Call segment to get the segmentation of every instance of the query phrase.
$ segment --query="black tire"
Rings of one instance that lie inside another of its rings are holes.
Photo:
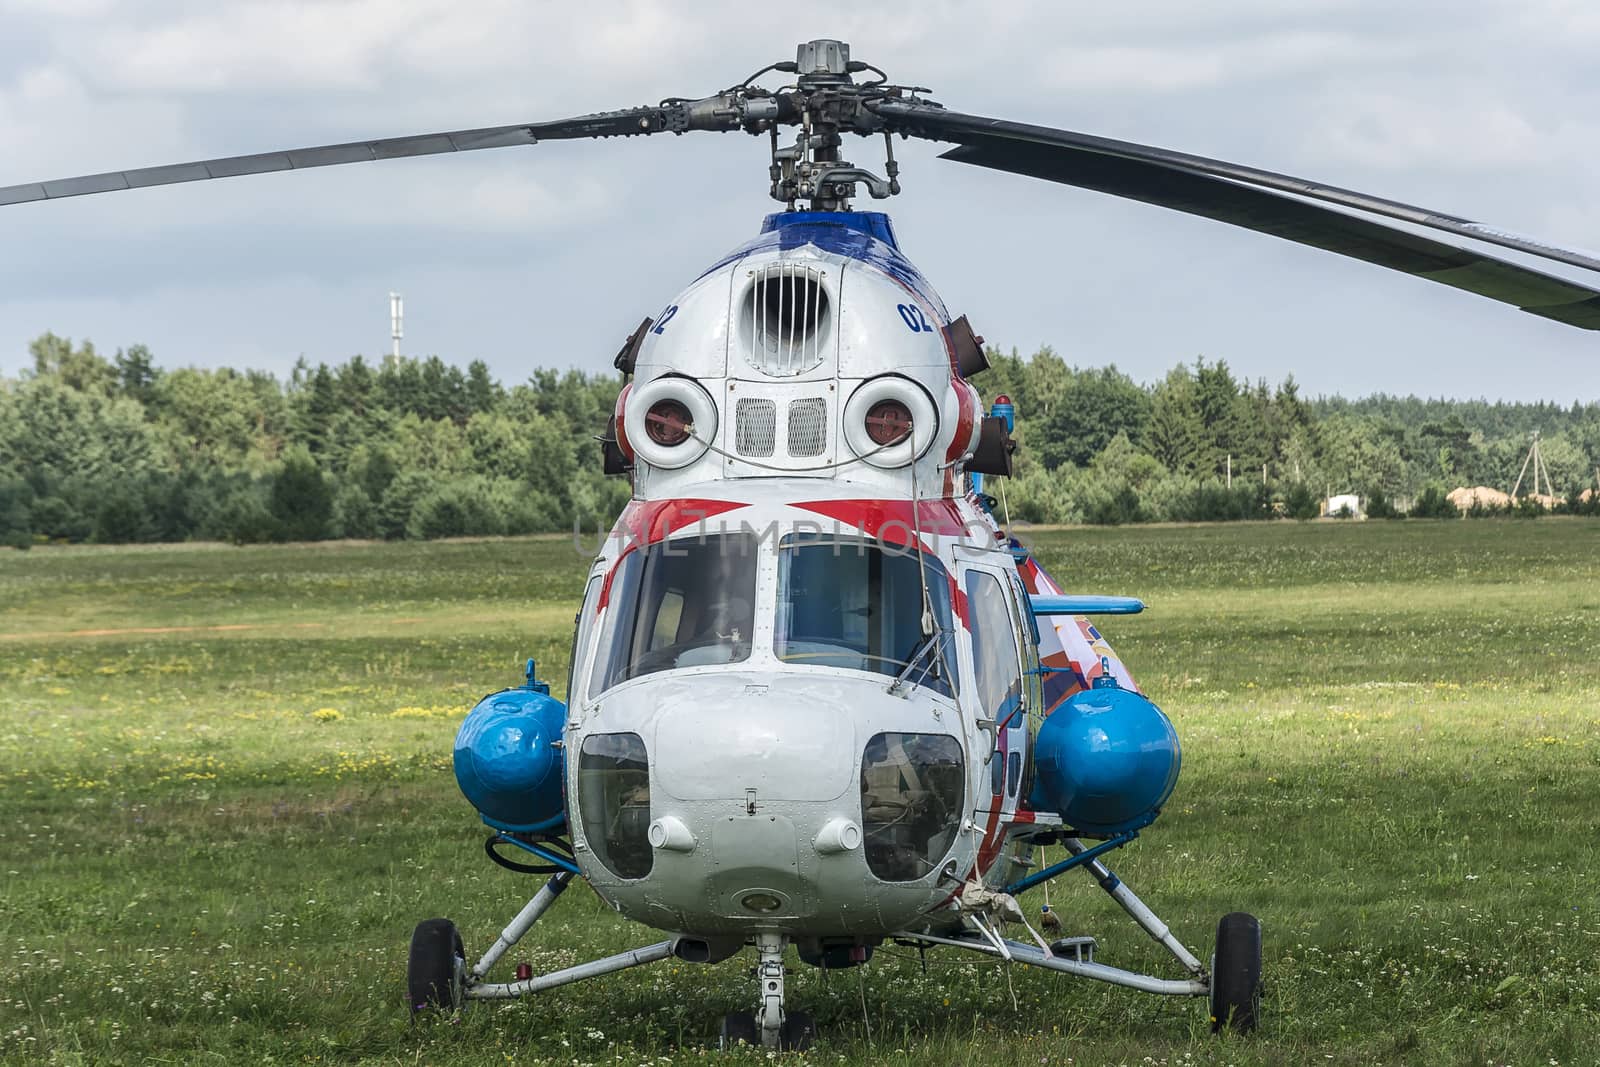
[[[1251,914],[1235,912],[1224,916],[1218,924],[1215,954],[1213,958],[1210,1009],[1213,1034],[1227,1029],[1237,1033],[1249,1033],[1257,1027],[1260,1013],[1262,958],[1261,931],[1259,921]]]
[[[729,1050],[741,1043],[753,1046],[759,1046],[761,1042],[754,1014],[746,1011],[728,1013],[722,1017],[719,1040],[719,1049]]]
[[[460,982],[465,963],[465,955],[462,940],[454,923],[447,919],[437,918],[420,922],[412,935],[407,971],[409,1008],[413,1016],[426,1011],[454,1011],[460,1004]]]
[[[817,1038],[817,1027],[811,1014],[803,1011],[788,1011],[785,1016],[784,1025],[781,1032],[781,1046],[784,1051],[805,1051],[811,1048]]]

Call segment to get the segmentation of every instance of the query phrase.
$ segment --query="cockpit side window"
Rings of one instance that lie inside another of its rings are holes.
[[[789,535],[780,543],[775,653],[782,662],[865,671],[894,678],[911,664],[907,680],[948,696],[953,695],[956,657],[952,639],[949,575],[938,560],[920,551],[870,540],[809,535]],[[935,632],[932,647],[922,625],[924,577]]]
[[[965,586],[968,601],[975,680],[979,704],[986,716],[1002,724],[1019,708],[1024,690],[1020,656],[1004,586],[995,575],[972,569],[966,573]]]
[[[665,670],[740,662],[750,657],[758,563],[755,535],[741,533],[678,538],[631,551],[620,561],[612,578],[605,647],[596,652],[594,695],[621,682]]]
[[[575,623],[574,636],[569,664],[569,676],[566,702],[570,708],[575,698],[581,699],[584,694],[579,682],[580,659],[585,656],[590,646],[601,587],[603,583],[603,575],[596,574],[589,580]]]
[[[964,810],[965,772],[960,742],[948,735],[913,733],[879,733],[870,739],[863,753],[861,783],[865,859],[871,872],[882,881],[901,882],[919,879],[933,872],[955,842]]]

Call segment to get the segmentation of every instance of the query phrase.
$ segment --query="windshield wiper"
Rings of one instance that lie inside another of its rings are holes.
[[[912,670],[928,656],[929,652],[939,647],[945,636],[944,630],[936,630],[933,634],[929,635],[905,663],[889,687],[887,692],[892,695],[898,693],[905,685]],[[928,665],[924,667],[918,677],[917,681],[918,685],[933,666],[942,663],[942,656],[929,661]]]

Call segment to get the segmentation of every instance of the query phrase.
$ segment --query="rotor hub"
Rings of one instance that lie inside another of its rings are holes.
[[[889,84],[885,73],[868,63],[850,58],[850,45],[834,39],[817,39],[797,45],[796,60],[772,63],[723,93],[697,101],[664,101],[661,125],[679,132],[693,129],[740,130],[771,135],[770,195],[792,210],[847,211],[862,184],[873,199],[883,199],[901,192],[889,131],[872,106],[887,99],[926,103],[915,96],[927,89]],[[841,157],[844,133],[866,136],[884,134],[885,162],[882,176]],[[774,90],[756,84],[757,79],[771,72],[795,75],[793,83]],[[780,127],[797,127],[793,143],[780,144]],[[854,76],[865,71],[876,77],[858,82]]]

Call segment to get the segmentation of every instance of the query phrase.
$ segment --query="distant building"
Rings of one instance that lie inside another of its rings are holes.
[[[1321,511],[1322,517],[1338,517],[1365,518],[1361,498],[1356,494],[1341,494],[1328,497],[1322,502]]]

